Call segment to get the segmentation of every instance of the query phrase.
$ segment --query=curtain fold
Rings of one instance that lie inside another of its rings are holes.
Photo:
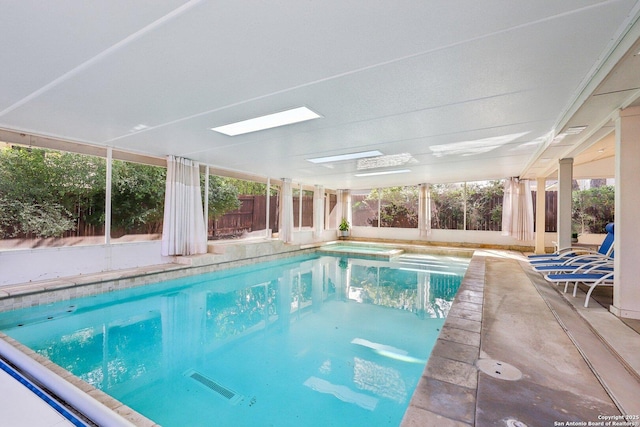
[[[314,189],[313,210],[314,237],[316,239],[320,239],[324,230],[325,209],[324,208],[324,187],[320,185],[316,185]]]
[[[418,217],[418,221],[419,233],[420,237],[428,237],[431,233],[431,217],[430,188],[430,184],[419,184],[419,196]]]
[[[199,164],[190,160],[172,156],[167,156],[167,172],[162,240],[162,256],[202,254],[207,252],[207,237],[203,211],[200,184]]]
[[[294,226],[293,209],[293,197],[291,180],[287,178],[282,178],[282,200],[281,223],[279,234],[279,238],[286,243],[290,243],[293,242],[293,230]]]
[[[502,235],[511,236],[519,240],[534,240],[534,231],[533,204],[529,181],[512,178],[505,181],[503,205],[502,226]]]

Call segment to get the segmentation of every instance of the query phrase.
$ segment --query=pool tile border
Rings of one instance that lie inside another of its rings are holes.
[[[474,254],[434,347],[431,355],[401,423],[401,427],[461,427],[474,426],[477,395],[478,371],[476,364],[480,354],[480,344],[485,276],[485,257]]]

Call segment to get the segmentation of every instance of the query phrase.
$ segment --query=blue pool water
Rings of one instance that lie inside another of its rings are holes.
[[[401,420],[457,290],[469,260],[423,256],[391,262],[362,258],[311,255],[219,272],[0,314],[0,330],[163,426],[398,426]]]

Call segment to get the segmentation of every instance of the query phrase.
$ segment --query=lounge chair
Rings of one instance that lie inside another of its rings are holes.
[[[532,265],[536,264],[540,265],[554,263],[561,263],[571,258],[582,255],[596,254],[608,256],[613,252],[614,234],[614,223],[610,223],[606,225],[605,230],[607,233],[603,242],[600,246],[597,251],[590,250],[582,247],[570,247],[561,249],[551,254],[536,254],[528,256],[528,260]]]
[[[579,255],[568,259],[562,262],[553,262],[543,263],[543,262],[532,264],[533,269],[536,271],[548,274],[553,273],[571,273],[579,267],[589,264],[594,264],[592,265],[600,264],[601,266],[600,271],[613,271],[613,267],[610,263],[613,259],[613,252],[610,257],[598,254]]]
[[[574,284],[573,295],[575,297],[577,292],[578,284],[582,283],[590,287],[586,295],[584,306],[588,307],[589,298],[594,289],[598,286],[613,286],[614,280],[614,271],[606,271],[598,270],[604,267],[609,267],[613,268],[613,262],[609,262],[605,264],[597,263],[591,265],[587,264],[576,268],[572,273],[549,274],[545,276],[546,280],[552,283],[565,283],[564,293],[566,292],[570,283]]]

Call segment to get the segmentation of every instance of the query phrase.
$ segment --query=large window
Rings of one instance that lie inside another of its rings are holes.
[[[377,226],[377,220],[379,209],[379,202],[377,198],[371,198],[370,196],[371,190],[353,190],[351,193],[352,226],[369,226],[367,227]]]
[[[465,224],[464,220],[465,212],[465,187],[464,183],[458,183],[454,184],[436,184],[431,186],[431,225],[432,229],[454,229],[463,230]]]
[[[0,238],[2,247],[7,248],[88,244],[100,244],[105,242],[106,158],[69,152],[16,145],[2,144],[0,148]],[[159,239],[162,227],[166,168],[114,160],[112,166],[111,205],[111,237],[126,240]]]
[[[377,189],[352,192],[352,217],[354,226],[388,227],[401,228],[417,228],[418,224],[418,198],[419,191],[417,186],[406,186],[404,187],[392,187]]]
[[[294,228],[313,227],[313,191],[305,190],[298,187],[294,187],[292,192],[293,194],[293,206]]]
[[[465,199],[466,209],[466,230],[474,230],[501,231],[502,223],[502,210],[504,194],[504,181],[490,181],[466,182],[466,195]]]
[[[227,239],[260,234],[265,232],[267,211],[269,208],[269,229],[278,230],[278,189],[271,185],[270,190],[269,205],[267,208],[267,185],[259,182],[210,175],[209,182],[209,216],[208,233],[209,239]]]
[[[2,144],[0,148],[0,237],[5,248],[28,247],[43,239],[56,238],[55,245],[71,244],[102,243],[105,238],[94,238],[104,235],[104,200],[106,176],[106,159],[91,156],[13,145]]]
[[[166,168],[157,166],[121,161],[113,161],[112,174],[112,190],[111,203],[112,207],[111,224],[111,236],[115,238],[130,235],[143,235],[152,239],[161,237],[163,223],[164,199],[166,184]],[[99,200],[105,201],[104,195]]]
[[[447,184],[436,184],[431,187],[431,225],[433,229],[480,230],[493,231],[501,231],[504,180],[495,180],[493,181],[483,181]]]
[[[605,233],[605,225],[614,221],[615,195],[614,180],[596,179],[589,180],[580,180],[574,181],[572,196],[572,228],[573,233],[581,234],[592,233]]]
[[[379,223],[381,227],[408,228],[418,228],[418,186],[406,186],[404,187],[390,187],[379,190],[380,206]]]

